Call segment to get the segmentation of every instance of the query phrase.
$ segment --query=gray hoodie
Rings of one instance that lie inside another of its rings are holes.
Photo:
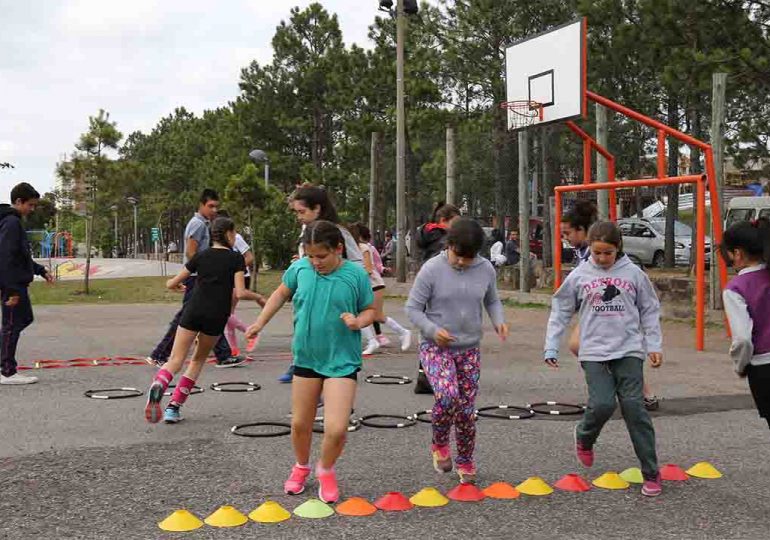
[[[504,310],[497,293],[495,269],[487,259],[477,256],[469,266],[461,270],[454,269],[449,263],[446,251],[424,263],[420,270],[411,289],[406,306],[406,313],[411,322],[419,328],[425,340],[432,341],[438,329],[443,328],[457,339],[449,346],[454,349],[466,349],[478,346],[481,340],[483,318],[482,307],[486,308],[494,326],[504,323]]]
[[[648,352],[662,352],[662,340],[660,324],[660,305],[652,284],[646,274],[624,254],[612,267],[606,270],[597,266],[591,257],[573,270],[553,297],[545,344],[545,358],[557,358],[561,339],[574,312],[579,310],[580,326],[579,361],[607,361],[630,356],[644,359]]]

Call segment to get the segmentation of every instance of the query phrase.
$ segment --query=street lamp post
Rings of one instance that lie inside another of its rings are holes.
[[[134,197],[128,197],[127,202],[133,206],[134,222],[133,248],[133,259],[138,257],[137,249],[138,250],[137,222],[137,210],[138,200]]]
[[[249,154],[249,158],[257,165],[264,163],[265,190],[269,185],[269,175],[270,165],[269,158],[266,152],[260,149],[253,149]]]

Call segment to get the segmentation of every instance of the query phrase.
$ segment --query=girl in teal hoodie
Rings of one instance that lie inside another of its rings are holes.
[[[573,314],[579,312],[580,328],[579,360],[583,369],[589,393],[589,400],[583,419],[575,429],[575,449],[579,463],[591,468],[594,458],[593,447],[603,426],[611,418],[618,401],[644,476],[642,495],[657,496],[661,491],[655,444],[655,434],[652,422],[643,402],[643,361],[646,355],[654,368],[662,364],[662,341],[660,323],[660,304],[648,276],[622,253],[622,234],[613,222],[599,222],[591,226],[588,235],[590,258],[570,273],[566,280],[553,297],[545,344],[545,361],[550,367],[557,368],[560,342]]]

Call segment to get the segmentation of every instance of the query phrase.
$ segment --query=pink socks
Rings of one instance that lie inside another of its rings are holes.
[[[185,376],[182,376],[174,391],[170,402],[179,406],[183,405],[194,386],[195,381]]]
[[[174,375],[166,369],[162,368],[159,369],[154,378],[154,380],[160,382],[163,388],[164,393],[173,379]]]

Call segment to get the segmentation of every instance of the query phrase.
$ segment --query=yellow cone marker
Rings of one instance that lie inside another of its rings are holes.
[[[206,524],[215,527],[235,527],[243,525],[248,522],[248,517],[232,506],[222,506],[204,520]]]
[[[427,487],[418,492],[409,499],[413,505],[423,507],[439,507],[448,504],[449,499],[442,494],[435,487]]]
[[[182,509],[174,512],[165,519],[158,523],[159,528],[165,531],[174,532],[186,532],[198,529],[203,526],[204,523],[198,517],[186,510]]]
[[[723,476],[721,472],[708,462],[699,462],[685,472],[690,476],[705,479],[717,479]]]
[[[594,486],[605,489],[618,490],[628,489],[630,486],[629,482],[620,477],[619,473],[613,472],[606,472],[592,482]]]
[[[253,521],[261,523],[277,523],[290,519],[291,514],[277,502],[268,500],[250,513],[249,513],[248,517]]]
[[[620,477],[627,482],[637,484],[642,484],[644,481],[642,473],[640,469],[636,467],[632,467],[627,469],[620,473]]]
[[[532,496],[542,496],[552,494],[553,490],[544,480],[539,477],[531,477],[515,487],[521,493]]]

